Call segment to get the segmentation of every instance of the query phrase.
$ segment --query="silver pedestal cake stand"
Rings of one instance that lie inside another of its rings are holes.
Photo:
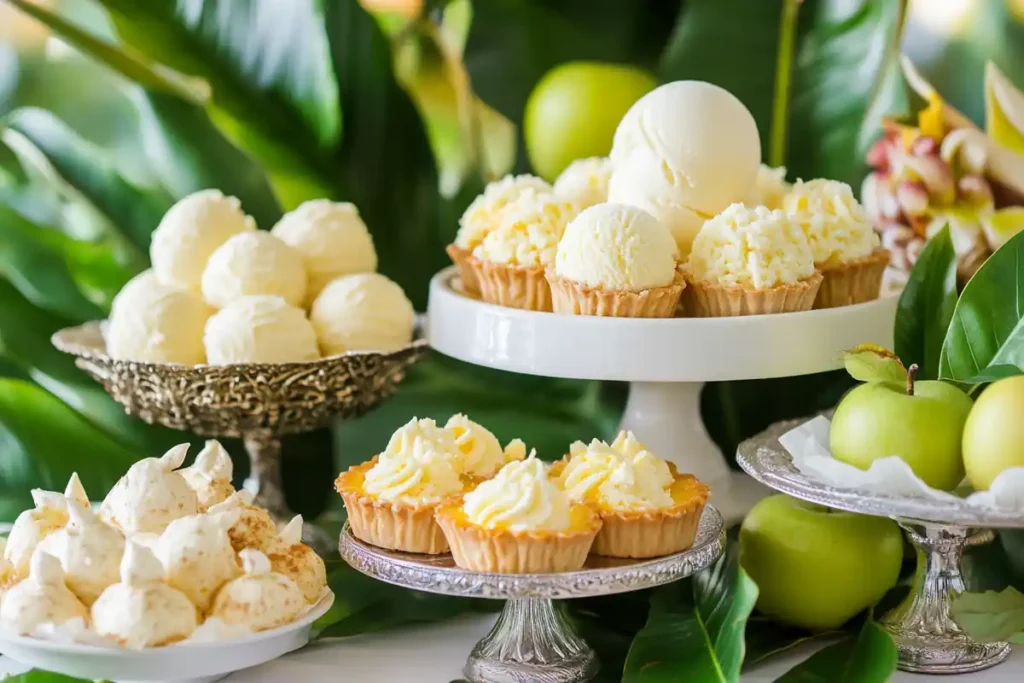
[[[407,588],[460,597],[508,600],[492,630],[472,649],[464,669],[465,677],[473,683],[575,683],[590,680],[598,671],[598,663],[594,652],[574,631],[568,620],[552,600],[598,596],[633,591],[668,583],[688,576],[714,563],[724,550],[726,538],[722,517],[715,508],[706,506],[694,543],[687,551],[649,560],[624,560],[591,555],[581,571],[546,574],[498,574],[463,570],[455,567],[450,554],[434,556],[408,554],[386,550],[365,543],[353,537],[347,522],[341,534],[339,548],[342,558],[357,570],[376,579]]]
[[[883,617],[882,623],[893,638],[899,653],[898,667],[904,671],[937,674],[959,674],[981,670],[1002,662],[1009,655],[1010,645],[1004,642],[981,643],[969,638],[950,617],[950,600],[965,589],[960,567],[963,551],[967,546],[992,540],[992,528],[1024,528],[1024,517],[1012,513],[981,509],[962,500],[944,501],[920,497],[900,497],[830,486],[800,472],[778,438],[804,421],[781,422],[739,446],[738,461],[742,468],[754,478],[773,489],[803,500],[842,510],[894,519],[905,531],[918,553],[918,566],[913,591],[902,604]]]
[[[148,422],[209,437],[241,437],[250,460],[250,474],[244,485],[278,523],[286,523],[293,515],[285,501],[281,483],[281,436],[312,431],[327,426],[334,420],[359,416],[395,392],[410,366],[424,356],[428,347],[422,338],[394,352],[350,352],[308,362],[184,366],[176,364],[111,359],[106,353],[102,322],[92,322],[58,331],[50,340],[57,349],[74,356],[76,365],[102,384],[105,390],[133,416]],[[333,540],[317,526],[306,524],[303,530],[304,541],[323,554],[333,551]]]

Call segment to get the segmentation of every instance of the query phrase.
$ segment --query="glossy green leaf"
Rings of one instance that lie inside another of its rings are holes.
[[[777,679],[775,683],[885,683],[895,673],[898,655],[895,645],[887,632],[870,617],[865,622],[857,636],[826,647],[818,652]]]
[[[951,617],[964,631],[970,637],[981,642],[993,642],[1011,640],[1024,644],[1024,595],[1012,586],[998,592],[989,590],[982,593],[963,593],[953,598],[950,610]]]
[[[4,683],[86,683],[87,679],[76,678],[52,672],[34,669],[27,672],[3,678]]]
[[[65,183],[87,200],[141,252],[148,252],[150,235],[172,203],[171,197],[161,188],[142,187],[122,176],[105,153],[82,139],[61,121],[48,112],[37,109],[21,109],[9,114],[8,126],[22,135],[42,154]]]
[[[757,598],[758,588],[739,565],[737,544],[732,543],[716,564],[694,576],[691,580],[673,583],[655,590],[651,598],[651,611],[646,625],[635,638],[626,661],[623,679],[624,683],[656,683],[685,680],[713,683],[738,683],[745,651],[744,630]]]
[[[745,668],[809,643],[823,640],[832,640],[844,634],[840,631],[814,632],[780,623],[771,618],[759,614],[753,616],[748,620],[745,633],[746,654],[744,660]]]
[[[993,254],[968,282],[957,304],[942,349],[939,374],[941,378],[969,384],[976,384],[984,381],[997,366],[1012,366],[1024,369],[1024,233],[1019,233]]]
[[[903,105],[902,83],[897,77],[903,2],[808,0],[800,4],[789,94],[781,110],[787,116],[788,142],[785,161],[791,177],[829,177],[852,183],[862,178],[864,153],[877,132],[882,115]],[[759,126],[764,154],[768,150],[773,121],[777,58],[783,0],[694,0],[685,4],[661,65],[662,80],[696,79],[710,81],[728,89],[748,106]]]
[[[915,362],[919,365],[918,375],[919,379],[936,379],[939,374],[939,364],[942,347],[957,301],[957,259],[947,225],[929,241],[917,260],[899,300],[894,333],[896,353],[907,367]]]
[[[846,352],[843,357],[844,365],[850,376],[861,382],[893,382],[901,384],[907,381],[907,370],[893,352],[885,348],[870,344],[864,344]]]
[[[102,497],[131,464],[143,455],[129,450],[92,424],[57,398],[35,385],[21,380],[0,379],[0,462],[0,519],[11,520],[22,510],[32,505],[29,489],[36,487],[62,490],[71,474],[77,470],[87,491],[95,498]]]
[[[337,83],[332,71],[324,26],[323,5],[316,0],[268,0],[225,3],[209,1],[156,0],[140,3],[133,0],[100,0],[107,9],[122,40],[152,60],[208,82],[212,90],[211,117],[230,139],[263,163],[285,208],[292,208],[302,201],[331,194],[330,182],[335,170],[329,159],[341,136],[341,116]]]

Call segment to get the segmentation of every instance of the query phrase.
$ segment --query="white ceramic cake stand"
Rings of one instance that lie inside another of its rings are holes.
[[[625,381],[630,383],[629,397],[620,427],[634,431],[655,453],[675,463],[683,471],[693,473],[712,488],[715,504],[729,523],[737,521],[768,491],[743,473],[731,471],[720,450],[710,438],[700,415],[700,392],[705,382],[798,376],[841,368],[843,352],[859,344],[874,343],[891,349],[898,297],[888,297],[860,305],[789,314],[718,318],[631,319],[562,315],[521,310],[487,304],[464,293],[455,266],[436,273],[430,284],[427,340],[436,351],[466,362],[512,372],[559,378]]]

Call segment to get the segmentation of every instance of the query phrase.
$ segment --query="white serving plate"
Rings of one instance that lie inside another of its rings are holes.
[[[116,681],[159,681],[167,683],[206,683],[217,680],[233,672],[265,663],[308,644],[313,623],[329,609],[334,601],[334,594],[329,592],[300,618],[288,625],[234,639],[209,642],[182,643],[166,647],[137,650],[47,641],[24,636],[0,635],[0,653],[28,666],[86,679],[104,679]]]

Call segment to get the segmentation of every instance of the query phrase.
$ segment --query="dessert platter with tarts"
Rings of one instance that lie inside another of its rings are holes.
[[[458,445],[431,420],[414,420],[394,434],[386,450],[366,464],[352,467],[335,482],[350,515],[338,541],[342,558],[362,573],[400,586],[448,595],[508,600],[493,630],[472,650],[463,673],[471,682],[537,680],[565,683],[590,680],[598,669],[594,653],[579,636],[551,600],[629,592],[678,580],[712,564],[724,550],[725,534],[722,516],[707,502],[708,488],[654,456],[631,434],[623,433],[612,443],[573,444],[564,459],[552,466],[541,461],[517,439],[503,450],[489,430],[457,415],[462,430]],[[400,514],[401,509],[418,509],[415,517]]]
[[[281,437],[323,428],[336,420],[360,416],[394,393],[409,367],[425,355],[426,343],[416,326],[414,309],[398,285],[376,272],[377,258],[369,231],[352,204],[313,200],[286,214],[270,231],[258,230],[237,199],[208,189],[183,198],[169,210],[153,234],[150,268],[128,282],[114,300],[109,319],[60,330],[51,339],[56,348],[75,357],[76,365],[93,377],[129,414],[148,422],[208,437],[242,437],[251,465],[247,487],[280,524],[292,518],[281,489]],[[303,531],[321,552],[333,552],[333,541],[311,524]]]
[[[898,297],[881,287],[888,255],[848,184],[824,179],[787,184],[784,170],[761,165],[760,141],[752,116],[734,95],[709,83],[682,81],[661,86],[639,100],[621,120],[608,158],[582,161],[569,167],[552,186],[533,176],[508,176],[489,184],[462,217],[449,253],[455,265],[436,274],[431,282],[426,335],[433,349],[460,360],[506,371],[560,378],[630,382],[629,398],[620,427],[642,434],[654,451],[714,487],[717,503],[728,520],[737,521],[766,490],[741,473],[732,471],[705,429],[700,416],[700,391],[705,382],[788,377],[839,369],[841,352],[863,342],[891,348]],[[487,280],[486,271],[531,272],[530,279]]]
[[[308,644],[313,622],[328,611],[335,598],[326,584],[326,565],[312,549],[301,542],[301,516],[280,529],[266,510],[252,504],[252,495],[231,488],[231,460],[217,442],[209,442],[191,467],[181,468],[188,445],[178,446],[159,458],[146,458],[134,464],[93,511],[77,476],[73,475],[64,493],[33,490],[34,508],[20,513],[0,554],[0,653],[18,663],[79,678],[148,681],[214,681],[240,669],[263,663]]]

